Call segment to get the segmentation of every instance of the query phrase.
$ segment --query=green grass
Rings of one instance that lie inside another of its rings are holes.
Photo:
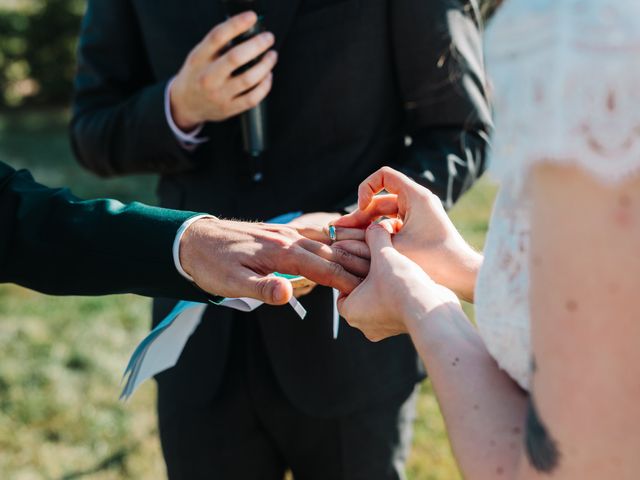
[[[155,388],[152,382],[146,383],[127,405],[118,402],[121,374],[133,346],[148,332],[150,300],[132,296],[93,298],[53,298],[6,285],[0,287],[0,477],[9,480],[54,479],[59,480],[85,479],[106,480],[116,479],[155,480],[165,477],[155,422]],[[153,202],[153,178],[143,177],[103,181],[82,172],[70,156],[63,113],[0,116],[0,158],[17,166],[31,168],[38,180],[51,185],[69,185],[81,196],[114,196],[124,200],[140,199]],[[439,409],[429,383],[425,382],[419,402],[414,447],[407,469],[411,480],[455,480],[460,478],[451,455]],[[486,182],[480,182],[454,209],[452,216],[463,233],[476,248],[482,248],[495,189]]]

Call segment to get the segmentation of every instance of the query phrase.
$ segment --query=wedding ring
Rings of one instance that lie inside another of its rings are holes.
[[[330,225],[328,228],[329,237],[332,242],[333,242],[337,241],[337,237],[336,228],[334,225]]]

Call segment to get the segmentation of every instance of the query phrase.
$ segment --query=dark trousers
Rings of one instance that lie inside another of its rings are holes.
[[[183,409],[163,405],[162,394],[159,399],[159,414],[161,441],[170,480],[282,480],[286,469],[291,469],[296,480],[397,480],[405,478],[404,465],[411,443],[417,389],[393,394],[372,404],[369,408],[342,417],[328,418],[313,417],[299,411],[285,397],[272,370],[262,342],[258,324],[238,314],[234,321],[230,350],[222,386],[212,404],[199,408]]]

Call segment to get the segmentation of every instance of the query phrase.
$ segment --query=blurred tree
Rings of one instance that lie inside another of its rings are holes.
[[[67,105],[71,97],[77,39],[81,19],[85,5],[85,0],[31,0],[26,4],[21,4],[20,8],[3,9],[0,2],[0,107],[17,107],[27,105]]]

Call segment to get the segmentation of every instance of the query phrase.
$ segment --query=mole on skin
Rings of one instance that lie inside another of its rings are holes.
[[[631,205],[631,200],[629,196],[625,194],[619,197],[618,202],[619,208],[615,210],[614,216],[614,220],[617,225],[624,228],[628,227],[632,224],[632,220],[631,213],[629,208]]]

